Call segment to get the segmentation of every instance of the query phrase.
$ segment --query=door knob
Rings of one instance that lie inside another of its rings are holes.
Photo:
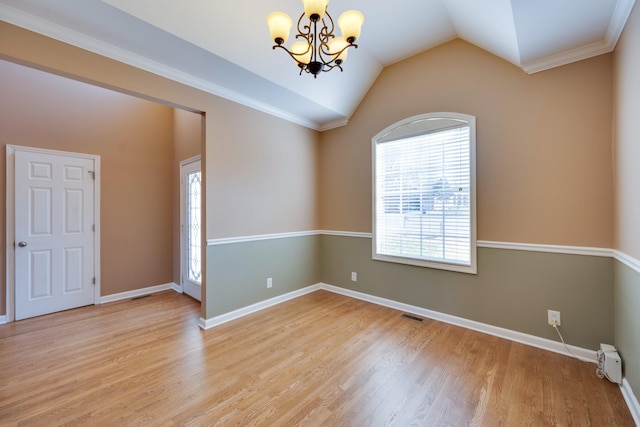
[[[18,246],[21,247],[25,247],[27,246],[27,242],[23,241],[22,241],[18,243]]]

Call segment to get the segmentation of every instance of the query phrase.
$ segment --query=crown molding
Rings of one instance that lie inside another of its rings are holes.
[[[612,46],[612,50],[614,49],[621,35],[630,15],[635,3],[635,0],[618,0],[616,3],[609,26],[605,35],[605,41]]]
[[[532,74],[558,67],[582,60],[586,59],[610,52],[614,49],[615,43],[612,45],[604,41],[600,41],[591,44],[552,55],[533,61],[527,62],[520,67],[529,74]]]
[[[0,3],[0,19],[14,25],[73,46],[117,61],[168,79],[203,91],[285,120],[319,132],[321,128],[319,124],[243,95],[211,82],[157,62],[145,57],[85,35]]]
[[[0,3],[0,19],[12,24],[74,46],[126,64],[157,75],[248,107],[319,132],[330,130],[346,125],[349,121],[349,117],[342,117],[326,122],[321,122],[307,119],[298,114],[290,112],[221,86],[208,80],[163,64],[140,55],[72,30],[6,5]],[[614,50],[635,3],[635,0],[617,0],[603,40],[591,44],[520,64],[521,68],[527,73],[532,74],[610,52]]]
[[[321,132],[326,131],[337,128],[347,125],[349,121],[349,120],[348,116],[343,118],[337,119],[332,121],[326,122],[319,126],[317,130]]]
[[[617,2],[607,29],[604,40],[549,56],[522,64],[521,68],[529,74],[536,73],[600,55],[612,52],[615,48],[635,3],[635,0],[618,0]]]

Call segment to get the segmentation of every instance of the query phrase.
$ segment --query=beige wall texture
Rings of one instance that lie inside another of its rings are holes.
[[[321,229],[371,232],[371,138],[387,126],[402,119],[422,113],[448,111],[475,115],[477,120],[477,148],[478,240],[599,247],[612,247],[612,161],[611,156],[612,56],[605,55],[532,75],[462,40],[456,40],[384,69],[347,126],[323,133],[321,137],[320,181]]]
[[[316,132],[243,106],[227,101],[222,109],[215,109],[207,114],[207,118],[214,114],[216,123],[222,122],[225,126],[207,124],[207,194],[208,200],[207,207],[208,227],[214,227],[206,234],[210,238],[244,236],[297,231],[315,230],[317,226],[317,205],[316,201],[318,136]]]
[[[202,154],[203,134],[202,124],[204,119],[203,115],[179,109],[174,109],[173,136],[174,141],[173,148],[172,174],[173,192],[173,282],[180,285],[181,258],[180,249],[181,242],[180,221],[181,209],[182,209],[180,197],[180,162]]]
[[[203,158],[205,218],[202,234],[208,239],[286,232],[313,230],[318,227],[317,176],[319,140],[317,132],[207,93],[17,27],[0,21],[0,58],[96,85],[164,103],[171,106],[205,113]],[[203,279],[207,286],[203,287],[203,318],[210,318],[213,308],[207,295],[209,283],[205,264],[203,266]]]
[[[638,188],[640,184],[640,129],[637,124],[640,114],[640,48],[640,7],[637,3],[632,12],[615,52],[614,71],[615,104],[614,127],[615,141],[614,150],[615,172],[615,248],[639,261],[640,259],[640,192]],[[635,394],[636,399],[640,399],[640,273],[638,267],[632,268],[617,262],[614,270],[615,322],[615,344],[623,360],[624,375]]]
[[[4,242],[5,225],[5,145],[9,144],[99,155],[101,159],[101,294],[107,295],[139,288],[172,282],[171,249],[172,242],[171,223],[172,194],[166,190],[171,187],[173,108],[103,89],[0,60],[0,119],[2,158],[0,165],[0,188],[2,225],[0,236]],[[0,306],[4,309],[4,279]]]
[[[114,89],[190,110],[204,112],[206,117],[205,152],[206,219],[204,235],[208,238],[219,238],[249,235],[312,230],[317,228],[317,210],[315,192],[317,184],[316,155],[318,148],[318,136],[317,132],[190,87],[16,27],[0,21],[0,57],[15,62],[22,63],[79,80]]]
[[[636,4],[615,51],[615,111],[614,130],[616,137],[614,149],[616,191],[615,204],[615,248],[635,258],[640,259],[640,168],[640,128],[638,124],[640,112],[640,9]]]

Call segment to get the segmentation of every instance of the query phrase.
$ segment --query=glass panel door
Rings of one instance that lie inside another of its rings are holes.
[[[183,292],[197,300],[201,300],[202,262],[202,196],[202,178],[200,157],[196,157],[181,162],[181,284]]]
[[[201,220],[201,170],[188,173],[186,176],[187,186],[186,190],[187,194],[187,222],[186,226],[187,230],[187,256],[188,278],[196,282],[201,283],[201,228],[200,224]]]

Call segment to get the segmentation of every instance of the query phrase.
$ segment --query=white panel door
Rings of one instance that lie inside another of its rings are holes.
[[[94,304],[94,163],[91,159],[33,152],[16,151],[15,156],[15,316],[16,320],[87,305]]]
[[[182,186],[181,193],[181,259],[181,277],[183,292],[201,302],[201,256],[202,252],[201,237],[201,194],[202,186],[200,157],[181,162],[181,182]]]

